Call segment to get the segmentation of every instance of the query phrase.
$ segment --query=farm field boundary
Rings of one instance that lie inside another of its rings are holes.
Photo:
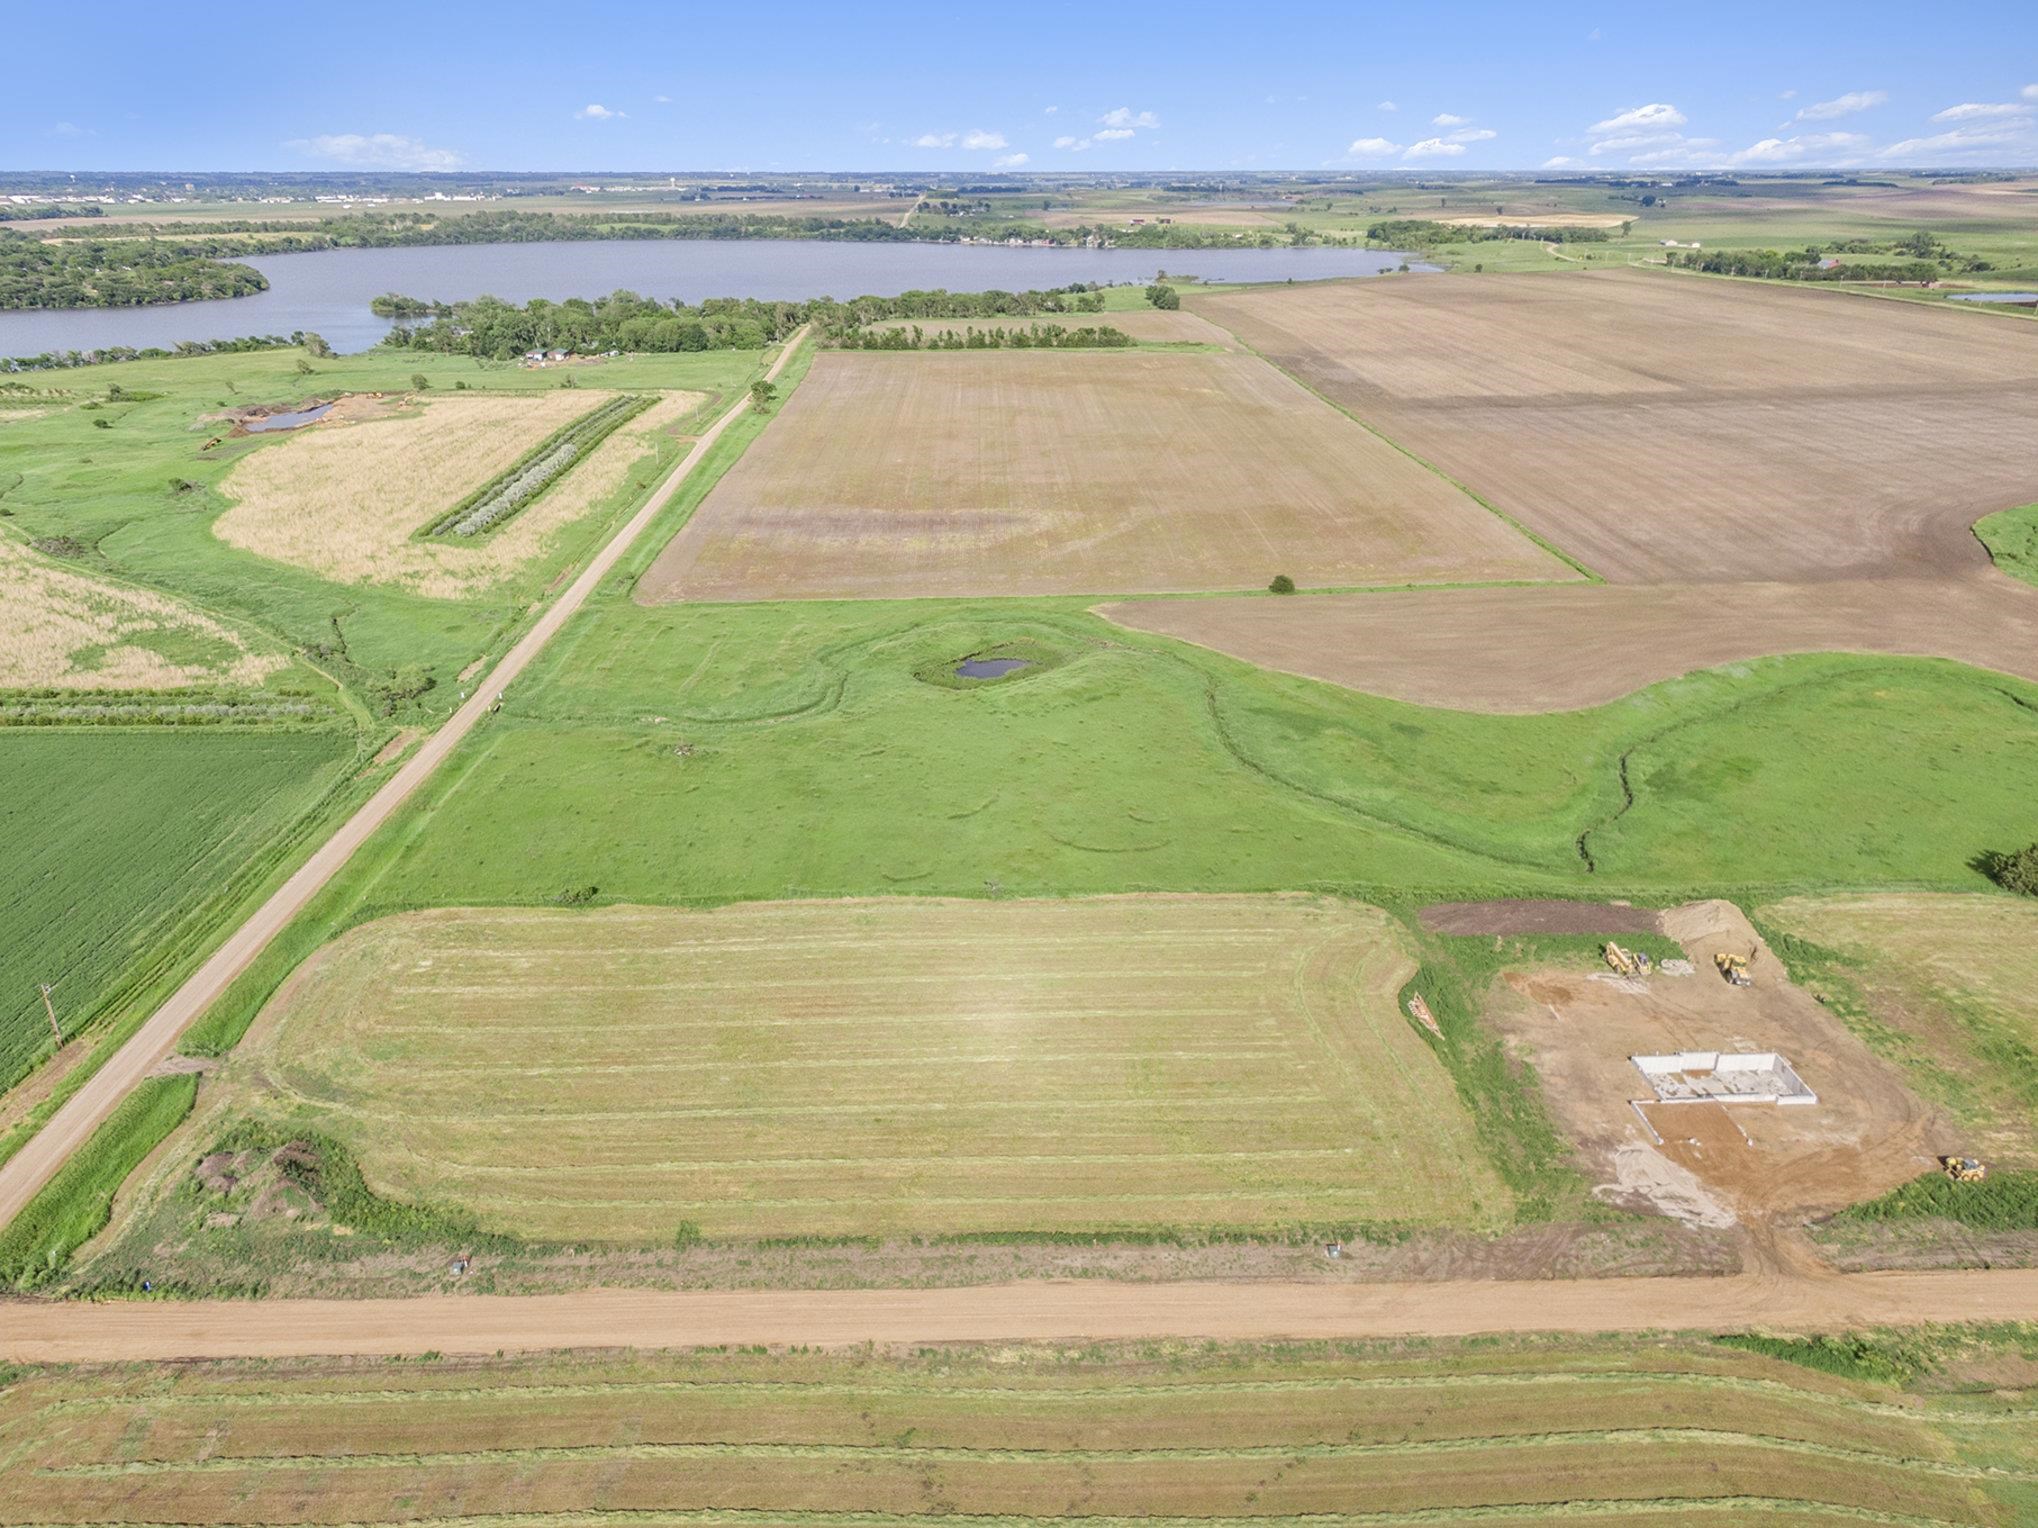
[[[358,849],[426,779],[499,700],[503,687],[521,673],[576,611],[635,541],[657,518],[693,468],[749,404],[742,399],[705,432],[631,519],[597,552],[567,590],[545,610],[491,672],[488,682],[406,760],[393,776],[286,880],[45,1124],[0,1170],[0,1226],[10,1221],[118,1105],[129,1089],[170,1052],[180,1037]],[[766,375],[777,376],[806,336],[790,336]]]

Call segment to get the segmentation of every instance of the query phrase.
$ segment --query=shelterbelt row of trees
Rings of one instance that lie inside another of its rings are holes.
[[[1103,300],[1097,287],[1080,284],[1048,291],[953,293],[941,290],[907,292],[894,297],[863,296],[844,303],[826,298],[800,302],[731,298],[665,303],[624,290],[599,299],[535,300],[520,307],[490,296],[446,305],[388,293],[375,301],[376,310],[391,316],[436,314],[422,324],[399,323],[384,342],[391,347],[506,359],[534,350],[560,349],[582,354],[616,351],[654,353],[757,348],[784,338],[809,321],[834,340],[883,319],[990,317],[1100,312]]]
[[[1681,268],[1726,275],[1807,281],[1889,282],[1927,284],[1947,273],[1938,262],[1930,260],[1879,262],[1847,258],[1829,267],[1822,263],[1827,257],[1823,251],[1815,248],[1800,250],[1749,250],[1672,252],[1669,263]]]
[[[1491,226],[1448,224],[1428,219],[1390,219],[1370,224],[1365,235],[1369,245],[1391,248],[1430,247],[1442,244],[1476,243],[1513,239],[1547,243],[1604,243],[1612,236],[1607,228],[1564,226],[1506,225]]]
[[[92,240],[52,243],[8,230],[0,230],[0,309],[123,307],[250,295],[267,289],[266,278],[249,266],[203,257],[178,244],[151,240]]]

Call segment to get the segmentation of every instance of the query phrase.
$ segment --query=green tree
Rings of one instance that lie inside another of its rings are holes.
[[[2038,842],[2012,854],[1994,856],[1988,872],[2006,890],[2029,896],[2038,896]]]
[[[759,379],[751,384],[749,391],[749,401],[753,410],[760,413],[769,412],[777,397],[777,389],[774,383],[765,379]]]
[[[1158,310],[1174,310],[1179,308],[1179,297],[1175,288],[1162,282],[1146,286],[1144,295],[1149,303]]]
[[[430,386],[429,378],[423,373],[415,373],[410,377],[414,390],[428,390]]]
[[[1275,575],[1268,587],[1270,592],[1277,595],[1286,595],[1296,593],[1296,585],[1292,577],[1284,573]]]

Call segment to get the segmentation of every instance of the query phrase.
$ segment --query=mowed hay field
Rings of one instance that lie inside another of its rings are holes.
[[[1115,351],[904,354],[824,353],[766,433],[724,478],[639,584],[640,600],[753,600],[789,598],[1182,591],[1260,588],[1282,571],[1311,586],[1572,577],[1568,568],[1455,488],[1249,355]]]
[[[653,450],[652,434],[675,424],[704,399],[701,393],[671,392],[615,431],[536,500],[486,536],[430,538],[420,534],[436,519],[554,433],[599,407],[617,394],[577,388],[503,395],[438,396],[385,405],[365,398],[346,400],[337,414],[243,458],[219,485],[232,506],[215,522],[215,534],[232,546],[345,583],[375,582],[442,599],[482,594],[542,557],[555,536],[623,486],[631,466]]]
[[[1484,1160],[1449,1076],[1395,1005],[1413,964],[1392,921],[1364,906],[1290,897],[1126,898],[1035,902],[911,900],[752,904],[707,911],[446,910],[389,918],[345,934],[277,999],[228,1069],[254,1107],[286,1094],[303,1120],[343,1138],[380,1192],[472,1211],[488,1229],[554,1239],[666,1240],[686,1221],[711,1238],[1500,1222],[1512,1201]]]
[[[1974,1132],[1978,1150],[2015,1157],[2022,1166],[2038,1166],[2038,901],[2010,896],[1888,893],[1788,899],[1760,910],[1763,921],[1839,957],[1843,977],[1866,997],[1884,1042]]]
[[[1023,316],[883,320],[870,326],[873,330],[918,329],[928,335],[1055,326],[1071,330],[1087,327],[1102,327],[1120,330],[1139,343],[1182,343],[1210,345],[1225,349],[1235,348],[1236,342],[1228,332],[1200,316],[1183,309],[1165,310],[1152,308],[1094,313],[1051,313]]]
[[[1500,278],[1455,277],[1191,295],[1194,307],[1613,582],[1792,581],[1985,568],[1987,558],[1968,530],[1980,516],[2031,500],[2038,481],[2038,331],[1969,314],[1835,293],[1629,270]]]
[[[256,685],[288,664],[280,652],[256,650],[245,637],[200,610],[172,597],[117,583],[67,566],[0,533],[0,691],[21,688],[91,689],[166,689],[208,684]]]
[[[1639,1528],[1856,1522],[2015,1525],[2038,1505],[2038,1429],[2013,1346],[1969,1362],[1999,1388],[1954,1395],[1836,1376],[1697,1339],[1535,1344],[1501,1339],[1475,1344],[946,1348],[905,1355],[736,1352],[398,1363],[326,1360],[14,1369],[0,1392],[0,1523],[361,1524],[462,1521],[573,1525],[747,1521],[839,1528],[965,1521],[1335,1522],[1520,1525],[1581,1517]]]

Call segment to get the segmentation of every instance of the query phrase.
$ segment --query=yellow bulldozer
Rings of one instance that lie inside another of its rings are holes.
[[[1939,1159],[1943,1171],[1950,1180],[1957,1183],[1978,1183],[1986,1180],[1988,1173],[1987,1165],[1978,1159],[1968,1156],[1944,1156]]]
[[[1728,952],[1719,952],[1714,955],[1715,966],[1724,980],[1737,987],[1749,987],[1753,985],[1752,979],[1747,972],[1747,958]]]

